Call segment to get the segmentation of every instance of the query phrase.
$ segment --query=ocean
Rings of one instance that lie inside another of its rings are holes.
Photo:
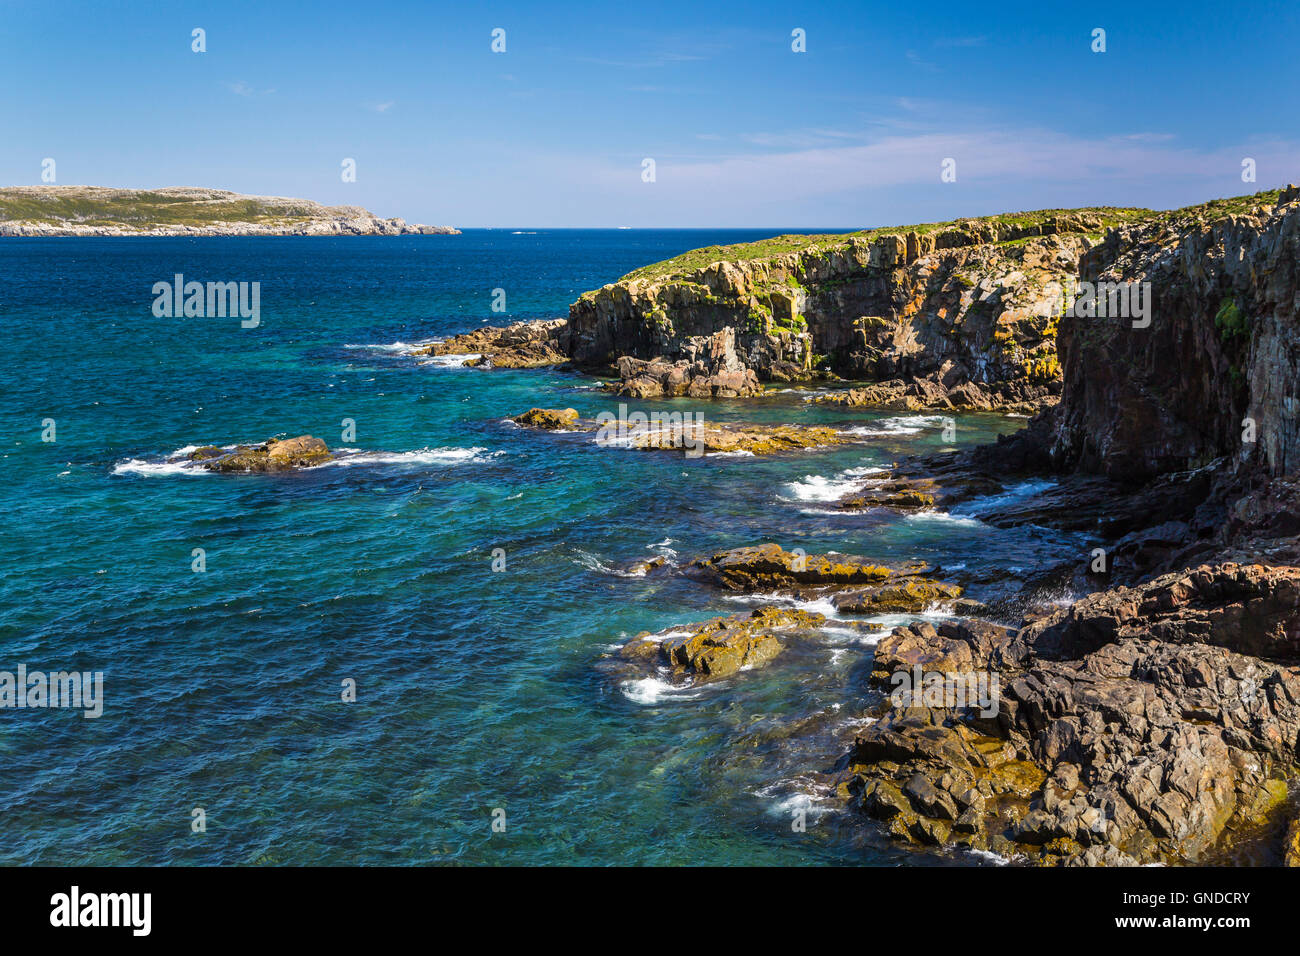
[[[816,788],[880,692],[867,686],[872,643],[907,616],[880,617],[866,632],[831,620],[821,640],[797,645],[762,669],[688,687],[617,677],[602,662],[632,635],[788,599],[729,596],[683,576],[629,576],[627,564],[658,555],[678,564],[720,548],[757,543],[939,564],[981,601],[1007,595],[1024,576],[1083,553],[1078,538],[1037,528],[996,529],[981,521],[978,500],[955,514],[838,513],[829,504],[863,474],[911,453],[969,446],[1024,426],[1022,418],[960,414],[951,445],[932,416],[813,406],[808,388],[779,388],[760,400],[638,402],[638,409],[703,411],[710,420],[825,423],[858,430],[859,443],[768,458],[710,456],[698,459],[598,445],[589,434],[529,432],[506,420],[532,407],[574,407],[587,417],[619,406],[594,378],[560,370],[490,371],[408,356],[404,347],[490,324],[564,316],[575,297],[642,265],[700,246],[753,240],[773,233],[748,230],[469,231],[459,236],[374,238],[8,239],[0,243],[0,310],[8,335],[0,381],[4,504],[0,670],[103,672],[103,716],[92,720],[70,709],[0,709],[0,864],[976,864],[969,854],[901,850]],[[215,475],[167,463],[178,449],[309,433],[350,451],[340,462],[284,475]],[[157,318],[152,287],[180,273],[188,280],[260,282],[260,325],[243,329],[238,318]],[[492,312],[495,289],[504,289],[506,312]],[[350,418],[356,442],[340,442]]]

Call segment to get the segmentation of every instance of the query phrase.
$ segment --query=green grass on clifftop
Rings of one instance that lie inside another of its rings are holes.
[[[625,275],[619,281],[685,277],[713,263],[765,260],[787,253],[809,250],[822,253],[844,248],[854,239],[870,241],[887,235],[924,234],[971,228],[971,224],[1006,230],[1030,229],[1054,219],[1068,216],[1087,220],[1087,228],[1079,231],[1096,237],[1108,229],[1148,220],[1172,220],[1192,217],[1204,221],[1250,212],[1261,206],[1276,204],[1280,189],[1243,196],[1216,200],[1175,210],[1161,211],[1132,207],[1084,207],[1072,209],[1050,209],[967,218],[942,222],[876,228],[841,234],[805,235],[782,235],[750,243],[706,247],[689,251],[673,258],[644,266]],[[1008,244],[1026,242],[1027,237],[1008,240]]]

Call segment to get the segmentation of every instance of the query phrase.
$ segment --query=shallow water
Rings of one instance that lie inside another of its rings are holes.
[[[636,408],[704,411],[710,419],[825,422],[854,430],[859,443],[768,459],[716,456],[699,459],[597,446],[589,435],[533,433],[503,420],[532,406],[575,407],[586,417],[619,405],[585,377],[551,370],[490,372],[409,358],[397,347],[500,321],[563,315],[578,293],[687,248],[759,237],[736,231],[504,233],[478,230],[456,238],[7,240],[0,246],[7,359],[0,371],[1,469],[9,518],[0,542],[5,578],[0,621],[0,668],[103,670],[106,712],[92,721],[71,710],[0,710],[0,817],[7,823],[0,863],[270,863],[971,863],[972,856],[912,856],[817,796],[810,774],[828,770],[875,697],[865,686],[873,640],[907,618],[893,616],[865,631],[833,621],[821,640],[797,646],[764,668],[685,690],[615,677],[601,662],[628,636],[758,605],[680,578],[626,576],[623,565],[658,554],[683,562],[712,549],[764,541],[888,560],[925,559],[972,581],[970,596],[983,600],[1014,593],[1024,575],[1081,553],[1078,539],[1037,529],[995,530],[978,519],[995,501],[970,502],[951,515],[838,514],[829,502],[900,455],[979,443],[1023,426],[1023,420],[989,415],[959,416],[956,445],[945,445],[937,418],[814,407],[799,388],[753,402],[642,402]],[[311,433],[338,447],[343,418],[356,420],[356,444],[343,462],[284,476],[216,476],[166,464],[177,449]],[[244,331],[236,319],[155,319],[151,286],[180,272],[188,279],[262,282],[262,326]],[[807,833],[791,832],[791,808],[811,808]],[[492,289],[505,288],[509,314],[490,312]],[[207,812],[207,833],[190,832],[194,807]],[[191,571],[191,549],[206,549],[207,572]],[[57,442],[40,441],[44,418],[56,420]],[[340,701],[345,679],[357,681],[357,703]],[[491,832],[493,809],[505,810],[506,832]],[[495,548],[505,549],[506,571],[492,573]]]

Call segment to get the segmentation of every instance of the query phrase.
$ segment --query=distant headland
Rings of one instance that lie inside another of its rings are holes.
[[[137,236],[357,236],[365,235],[460,234],[453,227],[410,224],[400,218],[380,218],[360,206],[326,206],[310,200],[279,197],[245,195],[229,191],[196,187],[169,187],[150,190],[121,189],[108,187],[43,185],[0,187],[0,237]]]

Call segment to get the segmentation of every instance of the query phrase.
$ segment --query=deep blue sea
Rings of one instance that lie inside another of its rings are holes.
[[[786,547],[938,562],[982,600],[1024,573],[1079,553],[1079,542],[1038,529],[998,531],[979,521],[979,502],[961,514],[835,513],[828,503],[864,472],[913,451],[945,449],[937,418],[813,407],[799,388],[744,402],[642,402],[637,407],[704,411],[710,419],[840,423],[864,433],[856,444],[774,458],[683,457],[596,445],[589,434],[532,433],[504,420],[533,406],[577,408],[585,417],[618,406],[590,377],[558,371],[487,371],[409,357],[401,347],[492,323],[562,316],[579,293],[691,248],[769,236],[755,231],[476,231],[453,237],[0,240],[2,487],[0,669],[103,671],[104,716],[91,720],[72,710],[0,710],[0,864],[657,864],[972,863],[971,857],[903,852],[817,794],[808,775],[829,769],[869,704],[870,632],[835,626],[761,669],[681,690],[655,680],[617,680],[601,662],[628,636],[755,606],[677,576],[627,577],[621,567],[658,554],[681,563],[717,548],[773,540]],[[339,447],[344,418],[356,421],[356,441],[346,462],[286,475],[215,476],[166,464],[179,448],[311,433]],[[198,281],[260,281],[261,326],[245,330],[235,318],[155,318],[152,285],[177,273]],[[958,417],[957,446],[989,440],[1024,421],[990,415]],[[791,808],[809,810],[807,832],[792,831]],[[506,290],[506,314],[490,311],[495,288]],[[206,572],[191,570],[193,549],[206,551]],[[357,702],[341,700],[344,681],[356,681]],[[206,833],[191,828],[195,808],[204,809]],[[506,571],[491,570],[496,548],[505,549]],[[44,420],[54,420],[56,441],[41,441]]]

